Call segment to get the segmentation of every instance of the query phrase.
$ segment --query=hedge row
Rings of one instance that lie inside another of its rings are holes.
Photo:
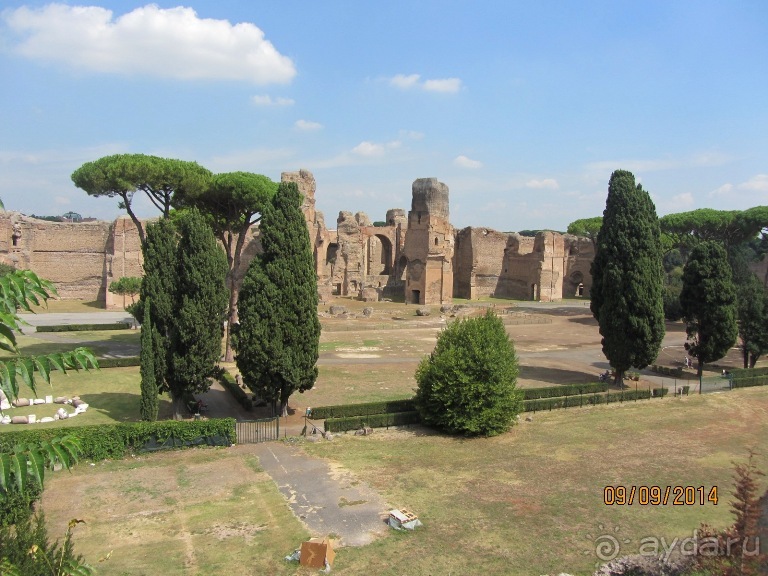
[[[683,370],[682,367],[673,368],[665,366],[657,365],[652,365],[650,368],[651,371],[664,375],[679,378],[681,378],[683,374]]]
[[[759,376],[763,376],[768,375],[768,367],[760,367],[762,368],[742,369],[734,369],[730,371],[734,379],[749,378]]]
[[[341,418],[363,416],[367,417],[371,415],[378,414],[394,413],[416,411],[414,399],[407,399],[405,400],[383,401],[377,402],[343,405],[339,405],[319,407],[311,409],[310,417],[314,419],[321,420],[332,418]]]
[[[604,394],[596,394],[527,400],[523,401],[523,412],[532,412],[582,406],[605,404],[651,398],[652,392],[648,389],[643,389],[639,390],[630,390],[619,392]],[[669,390],[664,388],[665,392]]]
[[[118,459],[123,458],[130,450],[138,452],[188,446],[207,445],[228,446],[236,442],[235,420],[231,418],[221,419],[124,423],[61,428],[42,428],[31,430],[10,431],[0,434],[0,452],[7,451],[21,443],[34,443],[67,435],[73,435],[79,438],[82,450],[80,458],[89,460]]]
[[[768,374],[765,375],[757,375],[750,377],[740,377],[738,378],[734,377],[732,381],[732,388],[741,388],[759,386],[768,385]]]
[[[311,415],[312,419],[322,420],[330,418],[339,418],[365,416],[380,414],[416,411],[414,399],[404,399],[406,400],[385,401],[345,405],[337,405],[312,408]],[[576,395],[607,391],[610,384],[606,383],[597,383],[566,385],[536,388],[522,389],[525,400]]]
[[[233,376],[228,371],[224,370],[219,380],[224,388],[240,403],[243,408],[249,411],[254,407],[250,395],[237,384]]]
[[[566,385],[536,388],[522,389],[524,396],[524,400],[529,400],[567,396],[607,391],[610,384],[609,382],[595,382],[597,383]]]
[[[134,356],[132,357],[108,358],[97,358],[99,367],[100,368],[134,367],[142,365],[141,364],[139,356]]]
[[[350,430],[356,430],[365,427],[385,427],[412,424],[416,424],[420,422],[420,414],[416,411],[372,414],[368,416],[345,417],[339,418],[329,418],[325,420],[325,430],[329,432],[344,432]]]
[[[81,331],[117,330],[123,330],[130,329],[133,324],[126,322],[118,322],[114,323],[106,324],[101,323],[97,324],[77,324],[61,325],[37,326],[36,331],[39,332],[58,332]]]

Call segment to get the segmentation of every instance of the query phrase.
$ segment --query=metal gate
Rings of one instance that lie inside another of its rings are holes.
[[[257,443],[279,439],[279,417],[273,417],[273,418],[236,422],[236,432],[238,444],[253,443]]]

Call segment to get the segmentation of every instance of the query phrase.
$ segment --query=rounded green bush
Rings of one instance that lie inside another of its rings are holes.
[[[419,364],[416,374],[418,387],[415,401],[423,423],[455,434],[493,436],[507,431],[522,408],[522,395],[516,388],[518,362],[513,344],[506,333],[503,322],[490,310],[482,317],[454,321],[439,334],[435,350]]]

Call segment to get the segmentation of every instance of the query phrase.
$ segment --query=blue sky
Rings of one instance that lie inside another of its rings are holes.
[[[505,231],[546,228],[563,229],[573,220],[602,214],[609,176],[614,169],[630,169],[652,195],[660,215],[699,208],[740,209],[768,203],[768,3],[762,1],[476,1],[231,1],[59,3],[0,1],[0,196],[8,209],[37,214],[73,212],[110,220],[120,213],[115,199],[92,199],[71,184],[70,174],[83,163],[113,153],[136,152],[197,161],[214,172],[251,171],[279,180],[280,172],[308,168],[317,177],[317,204],[332,229],[339,210],[364,211],[374,220],[383,220],[387,208],[409,208],[411,184],[415,178],[436,177],[449,186],[454,226],[483,226]],[[138,211],[146,217],[156,214],[147,202]]]

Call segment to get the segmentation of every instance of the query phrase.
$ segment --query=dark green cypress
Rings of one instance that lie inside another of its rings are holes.
[[[280,405],[280,414],[286,413],[288,400],[292,393],[311,389],[317,377],[317,367],[320,327],[317,311],[318,300],[316,276],[307,225],[300,209],[301,196],[295,183],[281,183],[273,201],[265,206],[260,227],[260,239],[264,252],[252,260],[240,291],[238,308],[239,326],[234,339],[237,365],[247,386],[274,406]]]
[[[590,308],[600,327],[604,354],[617,373],[617,382],[621,382],[624,373],[631,367],[642,368],[654,362],[658,354],[665,331],[663,308],[663,270],[659,223],[652,200],[640,184],[636,185],[634,175],[628,171],[618,170],[611,175],[603,223],[597,238],[596,254],[591,267],[592,282]]]
[[[211,229],[197,210],[191,210],[181,218],[179,226],[180,235],[177,250],[177,284],[174,300],[175,304],[173,324],[170,333],[167,372],[168,386],[173,400],[175,417],[179,418],[184,412],[183,400],[191,394],[209,390],[209,378],[214,374],[222,352],[223,323],[226,317],[228,294],[225,282],[228,267],[225,254],[217,243]]]
[[[701,375],[705,364],[722,358],[735,343],[738,335],[736,290],[732,280],[732,274],[726,252],[719,243],[712,241],[700,242],[692,251],[683,271],[683,287],[680,298],[688,341],[685,346],[690,355],[698,359],[698,374]]]
[[[144,321],[141,326],[141,350],[140,355],[141,365],[140,369],[141,381],[140,418],[145,421],[156,421],[159,407],[158,390],[154,361],[155,352],[154,348],[153,327],[151,321],[151,304],[149,298],[144,313]]]
[[[155,341],[153,345],[154,355],[153,363],[156,375],[156,382],[159,392],[168,391],[166,379],[167,371],[167,358],[168,340],[175,315],[176,287],[178,283],[177,258],[176,248],[178,241],[175,225],[170,220],[163,219],[147,226],[145,243],[142,245],[144,274],[141,287],[140,298],[133,310],[136,319],[143,324],[147,302],[151,302],[151,316]]]

